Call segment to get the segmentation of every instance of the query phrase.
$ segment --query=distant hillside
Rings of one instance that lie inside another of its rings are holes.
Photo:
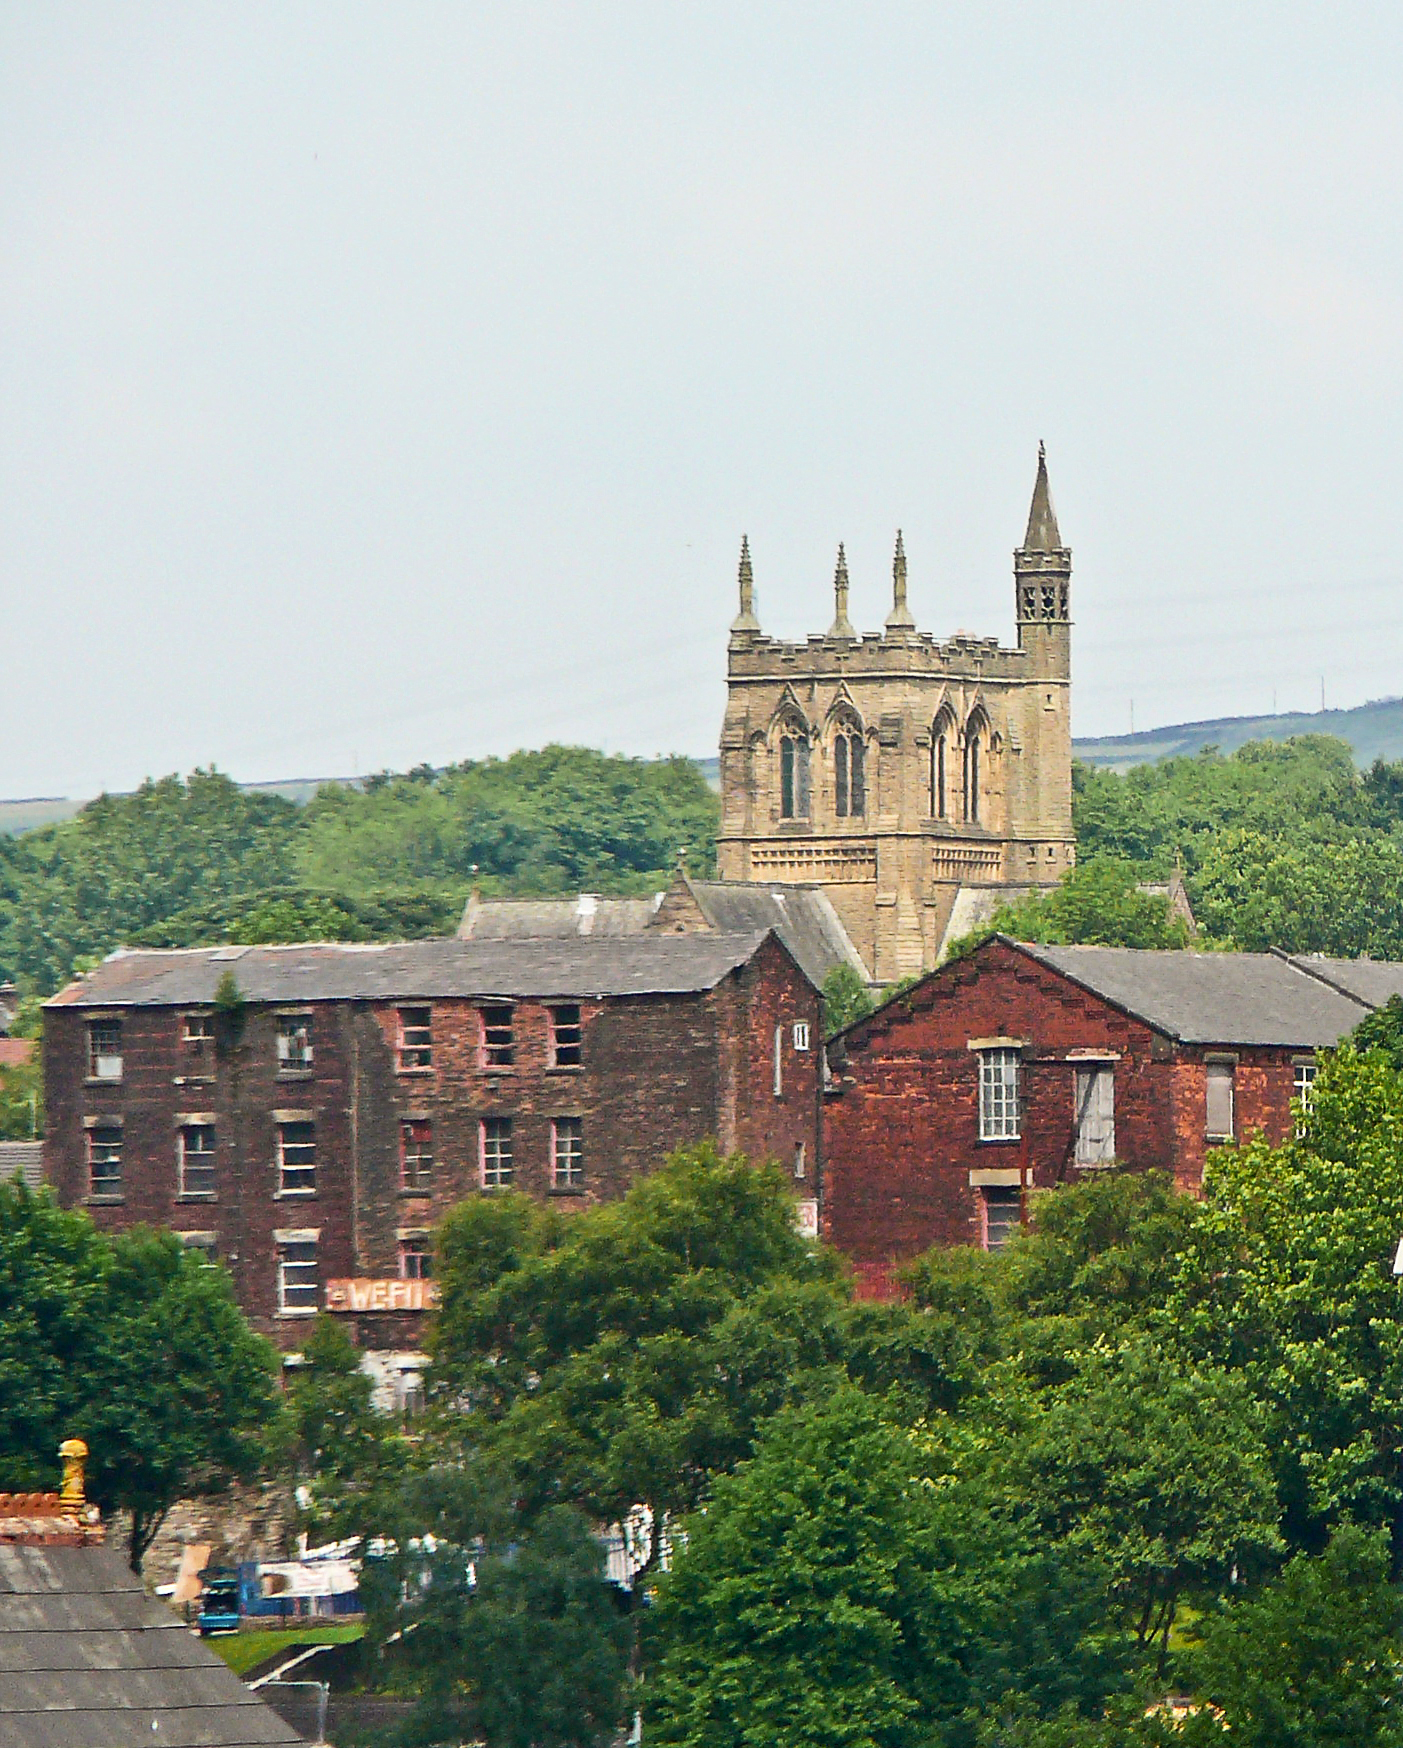
[[[1252,740],[1283,740],[1305,734],[1326,734],[1349,742],[1357,765],[1366,769],[1377,757],[1389,762],[1403,758],[1403,697],[1373,701],[1352,709],[1305,713],[1234,717],[1167,726],[1130,735],[1077,739],[1073,744],[1076,757],[1092,765],[1117,771],[1176,755],[1195,754],[1205,746],[1216,746],[1226,754]]]
[[[0,801],[0,835],[16,835],[40,826],[58,823],[73,817],[86,805],[86,799],[41,797]],[[246,792],[275,794],[298,803],[307,803],[324,783],[353,786],[359,779],[333,778],[284,780],[239,785]]]

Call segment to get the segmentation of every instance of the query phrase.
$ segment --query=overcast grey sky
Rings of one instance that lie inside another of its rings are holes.
[[[764,628],[797,636],[829,622],[834,549],[847,540],[857,624],[876,629],[887,609],[893,530],[903,527],[921,627],[1012,635],[1011,563],[1044,437],[1063,535],[1074,550],[1075,729],[1098,732],[1201,716],[1318,706],[1403,692],[1403,428],[1403,8],[1395,4],[785,3],[173,3],[0,5],[0,580],[6,625],[0,795],[85,794],[211,760],[243,780],[399,768],[565,739],[639,753],[714,751],[737,547],[748,530]]]

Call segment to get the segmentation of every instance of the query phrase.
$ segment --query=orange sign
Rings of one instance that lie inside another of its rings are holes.
[[[389,1312],[420,1312],[436,1308],[439,1302],[438,1284],[432,1280],[354,1278],[328,1280],[325,1289],[326,1311],[336,1313]]]

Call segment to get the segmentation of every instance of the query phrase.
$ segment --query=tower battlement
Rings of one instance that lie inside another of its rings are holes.
[[[950,939],[976,924],[1001,898],[1058,881],[1072,864],[1070,694],[1070,550],[1061,545],[1042,446],[1024,543],[1014,552],[1016,647],[961,631],[944,640],[917,628],[907,597],[907,558],[899,532],[893,560],[893,605],[882,631],[859,633],[848,618],[848,561],[840,545],[834,577],[834,619],[828,630],[799,641],[772,640],[760,627],[749,541],[743,540],[739,574],[740,611],[731,627],[727,667],[728,701],[721,739],[722,821],[717,853],[723,879],[823,883],[876,981],[890,981],[933,966]]]

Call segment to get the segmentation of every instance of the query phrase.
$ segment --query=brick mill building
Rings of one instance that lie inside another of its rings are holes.
[[[968,957],[945,966],[843,1033],[828,1049],[833,1076],[825,1108],[824,1234],[853,1259],[868,1292],[888,1291],[893,1268],[935,1244],[1000,1246],[1026,1214],[1028,1194],[1113,1167],[1168,1172],[1185,1190],[1199,1187],[1208,1147],[1261,1133],[1275,1143],[1287,1138],[1315,1073],[1317,1049],[1335,1044],[1375,1007],[1403,991],[1403,965],[1266,954],[1155,952],[1087,946],[1034,946],[995,936]]]
[[[743,544],[740,566],[740,610],[730,629],[727,706],[720,744],[722,819],[718,843],[719,872],[726,882],[812,882],[828,894],[875,982],[888,983],[936,965],[945,942],[969,931],[1000,899],[1060,880],[1076,857],[1071,814],[1070,661],[1070,551],[1062,545],[1041,450],[1025,539],[1014,555],[1015,648],[959,631],[947,642],[918,630],[908,604],[906,557],[898,534],[892,607],[881,632],[860,633],[849,619],[849,577],[842,547],[835,577],[836,616],[826,632],[796,643],[766,637],[757,618],[751,556]]]
[[[301,1319],[324,1307],[346,1313],[362,1346],[413,1353],[429,1297],[429,1230],[463,1196],[510,1186],[569,1207],[616,1197],[675,1148],[710,1136],[757,1159],[777,1156],[793,1173],[800,1222],[816,1230],[822,1047],[819,993],[776,933],[705,932],[592,939],[243,947],[117,952],[46,1004],[44,1050],[47,1098],[46,1174],[65,1206],[85,1206],[103,1228],[157,1224],[220,1256],[255,1327],[293,1348]],[[227,977],[239,1006],[216,1000]]]

